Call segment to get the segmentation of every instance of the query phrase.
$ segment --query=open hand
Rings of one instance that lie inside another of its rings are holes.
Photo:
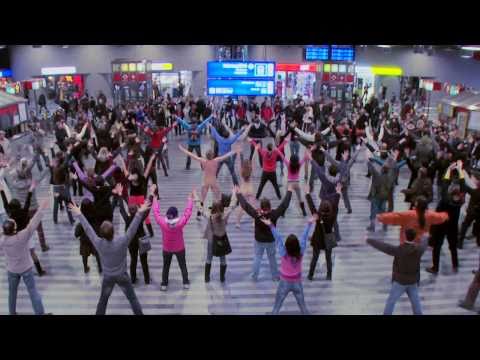
[[[68,204],[68,207],[72,213],[72,214],[76,215],[80,215],[81,213],[81,211],[79,207],[73,202],[72,202]]]
[[[309,223],[313,223],[317,222],[319,217],[318,218],[318,214],[315,214],[311,216],[309,220]]]
[[[262,218],[260,219],[265,225],[270,226],[272,225],[272,223],[270,219]]]
[[[143,213],[144,212],[148,211],[149,210],[151,206],[151,202],[148,200],[142,204],[139,208],[138,211]]]

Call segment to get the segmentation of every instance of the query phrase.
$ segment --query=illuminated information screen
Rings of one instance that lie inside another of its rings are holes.
[[[329,47],[328,45],[325,45],[321,46],[310,46],[305,48],[305,60],[308,61],[321,61],[328,60],[329,58]]]
[[[353,62],[355,59],[355,50],[354,46],[350,45],[331,45],[331,53],[330,60],[335,61],[346,61]]]
[[[229,62],[231,61],[225,62],[211,61],[207,63],[207,77],[210,78],[271,78],[273,79],[275,71],[275,62]]]
[[[262,95],[267,96],[274,96],[274,80],[248,80],[226,79],[208,79],[207,82],[208,95],[212,96],[225,95],[248,96],[258,96]]]

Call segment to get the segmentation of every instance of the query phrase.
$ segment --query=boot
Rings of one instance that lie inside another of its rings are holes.
[[[147,229],[151,238],[152,236],[153,238],[154,234],[152,224],[150,223],[151,224],[146,224]]]
[[[208,283],[210,280],[210,274],[211,268],[211,264],[206,263],[205,266],[205,283]]]
[[[43,270],[39,261],[35,261],[37,262],[34,262],[34,264],[39,276],[42,276],[46,274],[47,273]]]
[[[331,272],[327,272],[326,280],[329,281],[333,280],[332,279],[332,273]]]
[[[433,266],[432,267],[426,268],[426,271],[429,273],[436,275],[438,274],[438,269]]]
[[[302,214],[305,218],[307,215],[305,208],[305,204],[304,202],[300,202],[300,206],[302,213]]]
[[[223,284],[225,281],[225,277],[227,266],[228,265],[220,265],[220,280]]]

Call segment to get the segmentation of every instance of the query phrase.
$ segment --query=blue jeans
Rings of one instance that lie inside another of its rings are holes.
[[[264,252],[266,250],[269,262],[271,273],[274,279],[278,278],[278,271],[276,259],[275,253],[276,254],[275,242],[261,242],[255,241],[255,254],[253,266],[252,279],[257,280],[259,275],[260,267]]]
[[[232,180],[235,185],[239,185],[237,176],[235,172],[234,164],[235,158],[231,157],[224,160],[223,160],[218,164],[216,176],[218,176],[219,173],[223,165],[226,164],[229,170],[232,177]]]
[[[295,155],[299,156],[300,144],[299,142],[295,140],[290,142],[290,149],[291,155]]]
[[[386,206],[386,200],[371,199],[371,209],[370,220],[373,221],[375,220],[377,215],[385,212]]]
[[[303,290],[303,286],[301,281],[295,282],[289,282],[282,280],[280,280],[277,290],[275,302],[273,310],[271,315],[277,315],[285,299],[289,292],[292,292],[296,299],[297,303],[300,308],[302,315],[308,315],[309,313],[306,307]]]
[[[420,300],[418,293],[418,284],[402,285],[394,281],[392,284],[392,287],[384,309],[384,315],[392,315],[396,303],[402,294],[406,292],[408,296],[412,306],[413,312],[416,315],[422,315],[422,312]]]
[[[32,268],[20,274],[9,272],[8,271],[9,294],[9,311],[10,315],[16,315],[16,311],[17,293],[21,277],[22,278],[27,288],[32,304],[34,311],[36,315],[44,315],[44,309],[41,297],[35,285],[34,274]]]
[[[98,302],[97,308],[96,315],[105,315],[108,301],[111,294],[116,283],[121,289],[129,301],[133,311],[135,315],[143,315],[142,309],[134,290],[133,286],[129,277],[127,273],[116,276],[112,276],[104,275],[99,303]]]

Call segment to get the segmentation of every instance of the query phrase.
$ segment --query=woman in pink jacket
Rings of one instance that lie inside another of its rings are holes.
[[[173,255],[175,255],[179,264],[182,274],[184,290],[189,288],[189,284],[185,253],[185,247],[183,235],[183,229],[191,217],[193,205],[193,195],[189,194],[187,205],[182,216],[178,217],[178,209],[175,207],[171,207],[166,211],[166,216],[162,216],[160,213],[158,198],[154,198],[153,205],[153,211],[155,219],[162,231],[163,247],[163,265],[161,289],[163,291],[167,290],[170,265]],[[152,185],[152,189],[156,189],[156,185]]]

